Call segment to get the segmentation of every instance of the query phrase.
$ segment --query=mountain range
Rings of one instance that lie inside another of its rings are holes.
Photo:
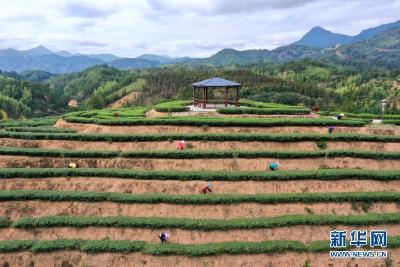
[[[151,68],[176,63],[193,66],[199,65],[220,66],[235,64],[241,65],[262,62],[269,62],[280,63],[304,58],[334,60],[333,61],[362,65],[366,63],[371,64],[376,64],[380,67],[400,67],[400,61],[396,62],[400,48],[400,21],[399,21],[363,30],[355,36],[351,36],[332,32],[320,27],[314,27],[299,40],[289,45],[270,50],[264,49],[258,49],[240,51],[228,48],[224,49],[209,57],[205,58],[173,57],[158,55],[146,54],[133,58],[124,58],[109,54],[74,54],[67,51],[52,51],[42,45],[26,50],[6,49],[0,50],[0,70],[21,72],[29,70],[39,70],[55,74],[77,72],[92,66],[104,64],[120,69],[141,68]],[[375,62],[370,59],[379,60]]]
[[[95,65],[106,64],[110,66],[122,69],[137,68],[143,68],[156,67],[163,64],[179,62],[180,58],[173,58],[158,56],[154,56],[155,60],[149,55],[145,55],[135,58],[123,58],[110,54],[73,54],[66,51],[59,51],[55,52],[50,50],[43,46],[37,46],[37,47],[27,50],[20,51],[15,49],[6,49],[0,50],[0,70],[21,72],[27,70],[40,70],[52,73],[62,73],[77,72]]]
[[[367,40],[375,35],[380,33],[391,29],[400,28],[400,20],[395,22],[381,25],[379,26],[363,30],[359,34],[352,36],[336,33],[334,33],[323,28],[318,26],[313,28],[308,32],[299,40],[293,43],[294,44],[314,47],[319,48],[325,48],[334,46],[340,44],[349,44],[360,41]]]

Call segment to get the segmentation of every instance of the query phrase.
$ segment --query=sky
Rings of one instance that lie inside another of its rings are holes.
[[[134,57],[144,53],[177,56],[206,57],[224,48],[232,48],[240,50],[251,49],[270,49],[289,44],[299,39],[314,26],[321,26],[331,31],[351,35],[355,35],[364,29],[382,24],[400,20],[400,0],[339,0],[333,1],[319,0],[111,0],[0,0],[0,48],[28,49],[41,44],[55,51],[64,50],[76,53],[111,53],[119,56]]]

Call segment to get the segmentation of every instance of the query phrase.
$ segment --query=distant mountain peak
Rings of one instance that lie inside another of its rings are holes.
[[[31,49],[37,50],[50,51],[49,49],[42,45],[39,45],[33,48]]]
[[[324,48],[334,46],[338,44],[344,44],[349,42],[351,38],[351,36],[344,35],[342,34],[334,33],[319,26],[315,26],[317,27],[314,27],[309,31],[298,41],[293,44],[315,47],[318,48]]]
[[[231,55],[240,54],[240,51],[238,50],[236,50],[232,48],[225,48],[221,50],[216,53],[215,55]]]
[[[225,48],[219,51],[220,52],[238,52],[238,50],[231,48]]]
[[[47,48],[46,47],[42,45],[39,45],[35,47],[24,51],[26,53],[30,55],[43,55],[50,54],[53,52]]]
[[[151,61],[156,61],[162,64],[165,64],[179,62],[185,58],[173,57],[165,55],[147,54],[148,53],[144,54],[143,54],[135,58],[138,59],[143,59]]]
[[[320,26],[316,26],[312,28],[311,29],[308,33],[305,34],[316,33],[332,33],[331,31],[327,30],[324,28]]]

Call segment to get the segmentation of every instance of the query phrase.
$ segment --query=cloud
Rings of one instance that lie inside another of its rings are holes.
[[[133,44],[132,47],[139,49],[149,49],[149,45],[147,43],[143,42],[138,42],[140,43]]]
[[[221,0],[217,1],[209,0],[193,0],[189,1],[185,0],[147,0],[148,4],[156,11],[163,13],[174,13],[192,12],[197,14],[218,15],[241,13],[251,13],[271,9],[286,9],[305,5],[309,3],[315,2],[318,0],[245,0],[247,1],[239,0]]]
[[[24,38],[17,37],[13,36],[8,36],[8,37],[0,35],[0,49],[6,49],[10,48],[17,49],[21,49],[25,47],[21,45],[22,43],[26,41]],[[35,45],[35,43],[33,43],[32,47],[36,46]]]
[[[79,46],[92,47],[98,47],[102,48],[107,46],[107,44],[102,42],[93,41],[89,40],[69,40],[70,44]]]
[[[72,17],[93,18],[102,18],[108,16],[111,12],[112,14],[112,10],[103,9],[103,8],[93,5],[88,4],[83,2],[67,1],[63,7],[62,6],[62,11],[68,16]]]
[[[45,17],[41,15],[33,14],[23,14],[19,15],[15,15],[1,18],[3,20],[9,21],[12,22],[27,22],[31,23],[33,22],[40,23],[45,21]]]
[[[78,21],[73,23],[73,28],[77,31],[83,31],[89,28],[97,26],[95,25],[97,24],[93,21],[89,20],[85,20],[81,21]]]

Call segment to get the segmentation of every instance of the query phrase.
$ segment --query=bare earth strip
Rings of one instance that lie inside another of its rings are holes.
[[[295,159],[260,158],[246,159],[242,158],[210,159],[167,159],[133,158],[111,158],[107,159],[101,158],[63,158],[41,157],[11,156],[0,156],[0,167],[5,168],[22,168],[27,167],[60,168],[67,167],[70,162],[75,162],[81,168],[125,168],[153,170],[186,170],[191,171],[195,170],[232,171],[265,171],[271,162],[278,161],[280,164],[280,170],[314,170],[328,168],[344,168],[348,169],[357,168],[375,170],[394,170],[399,169],[399,160],[380,160],[342,157],[334,158],[317,158]]]
[[[92,267],[96,266],[109,267],[160,266],[204,267],[205,266],[212,267],[229,266],[234,267],[238,266],[245,267],[282,267],[287,266],[302,267],[308,260],[311,266],[360,267],[378,267],[385,266],[385,259],[330,259],[329,252],[315,253],[310,253],[288,252],[265,254],[247,255],[224,255],[201,257],[175,256],[153,256],[140,253],[131,253],[127,254],[119,253],[110,253],[88,254],[76,251],[59,251],[61,252],[41,253],[36,254],[29,252],[20,252],[4,253],[0,254],[0,263],[8,262],[10,266],[62,266],[62,261],[67,266],[85,266]],[[400,265],[400,248],[387,250],[394,267]]]
[[[109,105],[109,108],[119,108],[126,104],[128,104],[133,103],[133,102],[141,93],[142,92],[138,92],[134,91],[124,96],[113,103]]]
[[[0,145],[12,146],[15,147],[36,148],[59,149],[84,150],[116,150],[121,151],[144,150],[171,150],[176,149],[176,142],[172,141],[137,142],[103,142],[95,141],[91,142],[85,141],[53,140],[24,140],[8,138],[0,138]],[[240,150],[266,150],[283,151],[294,150],[308,151],[319,150],[316,142],[309,141],[305,142],[249,142],[227,141],[222,142],[214,141],[187,141],[193,146],[193,150],[231,150],[235,149]],[[355,141],[353,142],[327,142],[327,149],[340,150],[361,150],[378,151],[382,152],[387,151],[400,151],[400,143],[366,142],[361,142]]]
[[[279,216],[287,214],[335,214],[339,215],[362,214],[366,214],[361,209],[361,207],[353,208],[352,204],[347,202],[341,203],[295,203],[273,204],[246,203],[223,205],[178,205],[161,203],[157,204],[129,204],[106,202],[98,202],[94,203],[66,201],[64,202],[31,200],[32,201],[14,201],[0,202],[0,216],[7,217],[16,220],[27,216],[31,217],[42,216],[65,215],[82,216],[125,216],[148,217],[173,217],[223,219],[246,218],[251,218],[275,216]],[[400,212],[400,206],[395,203],[385,203],[375,202],[369,207],[368,212],[381,213],[393,213]]]
[[[46,178],[34,179],[22,178],[0,179],[0,190],[53,190],[76,191],[118,192],[129,193],[156,193],[179,194],[197,194],[207,184],[206,181],[144,180],[109,178],[87,177],[74,177],[68,178],[60,177],[54,178]],[[272,193],[290,193],[313,192],[327,193],[330,192],[366,192],[387,191],[400,192],[400,181],[349,180],[326,181],[314,180],[300,180],[296,181],[213,181],[213,193],[249,194]]]
[[[141,240],[149,242],[159,242],[158,236],[160,231],[167,230],[171,235],[170,242],[184,244],[199,244],[208,243],[237,241],[252,242],[259,242],[269,240],[295,240],[307,243],[312,241],[329,240],[330,231],[338,229],[344,229],[348,232],[355,230],[377,230],[382,229],[387,230],[388,236],[396,236],[400,235],[400,227],[397,225],[384,225],[362,226],[349,226],[345,225],[325,226],[309,226],[305,225],[260,229],[238,230],[208,231],[173,229],[156,229],[134,228],[98,227],[86,227],[82,228],[68,227],[57,227],[26,229],[6,228],[0,228],[0,240],[8,240],[31,239],[43,240],[52,239],[74,239],[101,240],[107,238],[114,240]]]
[[[209,127],[205,128],[196,126],[155,125],[146,125],[124,126],[112,126],[92,124],[72,123],[68,123],[62,120],[58,120],[54,127],[74,129],[79,132],[84,133],[118,133],[122,134],[131,133],[153,134],[180,133],[202,133],[206,132],[219,133],[275,133],[279,134],[288,133],[319,133],[323,134],[327,133],[327,127],[321,126],[288,126],[266,127]],[[336,128],[336,132],[341,133],[375,134],[400,135],[400,127],[386,126],[345,127],[341,126]]]

